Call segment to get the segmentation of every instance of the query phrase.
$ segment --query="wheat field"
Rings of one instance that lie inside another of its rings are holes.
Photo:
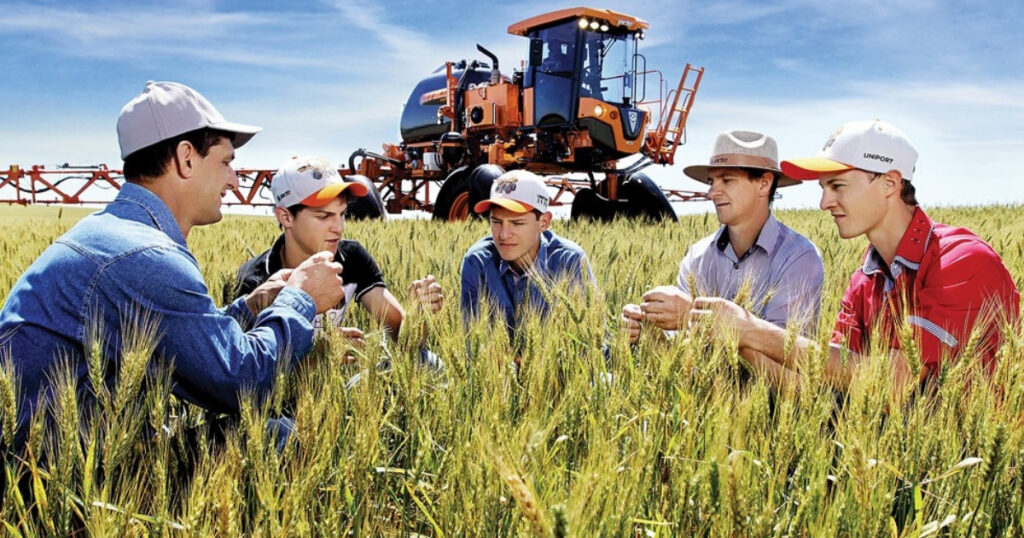
[[[208,441],[177,434],[215,419],[171,397],[166,370],[140,382],[152,345],[144,328],[120,360],[121,382],[90,409],[79,409],[68,375],[56,375],[55,435],[45,440],[36,426],[25,459],[4,452],[0,535],[21,536],[358,536],[1018,536],[1024,534],[1024,427],[1024,336],[1009,326],[996,374],[980,379],[969,356],[942,371],[938,393],[889,409],[885,395],[886,363],[881,353],[857,373],[845,399],[820,384],[812,360],[800,389],[779,394],[746,373],[736,350],[709,345],[711,325],[670,341],[648,331],[632,349],[616,329],[619,310],[652,286],[674,283],[678,262],[690,244],[718,228],[713,213],[661,224],[620,221],[608,224],[556,221],[553,228],[587,250],[600,286],[582,298],[553,289],[558,305],[547,320],[528,319],[520,373],[514,374],[506,332],[483,322],[464,329],[458,307],[460,257],[472,243],[489,232],[485,222],[381,221],[347,223],[346,236],[361,241],[376,259],[400,300],[409,281],[433,273],[445,288],[446,304],[436,316],[411,311],[406,324],[429,326],[429,346],[449,365],[443,375],[418,366],[414,330],[388,345],[362,309],[349,309],[347,324],[362,327],[370,335],[357,364],[343,365],[339,358],[350,349],[341,337],[329,334],[294,372],[281,375],[273,396],[260,403],[247,398],[240,421],[214,450]],[[278,232],[272,218],[230,216],[218,224],[193,230],[189,241],[218,305],[242,261],[267,248]],[[809,237],[823,252],[826,275],[818,340],[825,342],[851,272],[860,264],[865,240],[841,241],[825,212],[778,211],[778,219]],[[15,208],[0,214],[1,296],[49,243],[73,225],[81,214],[28,214]],[[1024,222],[1019,205],[928,209],[933,220],[969,227],[1000,252],[1020,288],[1024,278]],[[10,439],[16,387],[9,358],[0,367],[0,429]],[[282,413],[296,418],[297,429],[282,452],[276,451],[263,424]],[[35,458],[46,443],[54,457],[41,464]],[[361,371],[363,380],[346,390],[346,380]],[[164,435],[141,436],[144,424]],[[385,358],[393,366],[387,372],[374,366]]]

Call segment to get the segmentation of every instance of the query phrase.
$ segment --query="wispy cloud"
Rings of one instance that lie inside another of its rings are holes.
[[[60,36],[64,39],[84,44],[114,41],[160,42],[169,38],[179,40],[184,32],[194,39],[222,37],[226,38],[232,34],[271,25],[274,21],[270,17],[241,12],[227,13],[212,12],[198,13],[190,10],[156,7],[134,6],[130,9],[111,9],[87,11],[70,6],[58,8],[29,4],[9,4],[4,6],[4,27],[7,32],[31,32],[42,38],[49,36]]]

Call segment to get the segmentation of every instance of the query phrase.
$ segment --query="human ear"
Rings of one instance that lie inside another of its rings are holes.
[[[883,175],[881,179],[885,182],[884,185],[887,193],[895,192],[898,196],[902,188],[902,177],[899,171],[894,170],[890,170]]]
[[[544,212],[539,218],[541,231],[547,230],[550,224],[552,217],[552,212]]]
[[[291,227],[293,219],[292,215],[286,208],[280,207],[275,207],[274,212],[276,218],[279,223],[282,227],[287,228]]]
[[[197,152],[190,142],[184,140],[179,142],[175,149],[175,164],[176,170],[179,176],[185,178],[190,178],[194,170],[194,160],[197,156]]]

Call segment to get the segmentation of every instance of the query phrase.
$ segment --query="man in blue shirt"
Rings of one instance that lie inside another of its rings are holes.
[[[54,396],[50,380],[59,365],[68,364],[77,385],[80,406],[94,401],[86,352],[97,342],[108,364],[103,382],[114,388],[124,347],[132,345],[132,333],[148,320],[155,343],[150,366],[170,368],[173,393],[213,412],[237,413],[242,388],[261,395],[271,388],[281,364],[292,365],[312,348],[312,317],[338,303],[343,294],[338,265],[329,251],[315,254],[285,276],[281,273],[253,292],[220,310],[212,302],[197,262],[185,241],[192,228],[221,221],[221,197],[239,185],[231,164],[235,150],[262,129],[226,121],[208,100],[187,86],[171,82],[152,82],[121,110],[117,128],[126,181],[115,200],[100,212],[87,217],[43,252],[14,285],[0,313],[0,349],[12,357],[15,374],[20,378],[16,447],[24,444],[28,420]],[[244,332],[240,321],[252,329]]]
[[[667,330],[686,329],[693,295],[712,296],[744,301],[760,317],[782,328],[792,323],[804,334],[813,333],[817,323],[824,272],[821,256],[817,249],[808,239],[779,222],[771,213],[771,204],[777,188],[800,183],[784,175],[779,168],[777,144],[771,137],[752,131],[732,131],[718,135],[709,165],[690,165],[683,170],[688,176],[709,186],[708,197],[714,204],[721,227],[714,233],[692,245],[680,264],[676,285],[656,287],[644,294],[641,305],[629,304],[622,309],[622,320],[632,343],[639,337],[642,322]]]
[[[473,209],[478,213],[490,212],[489,218],[492,234],[473,245],[463,257],[461,284],[461,307],[464,319],[468,322],[478,315],[481,301],[486,295],[504,319],[510,338],[514,338],[523,309],[532,309],[544,316],[550,307],[541,288],[549,288],[555,281],[565,278],[575,285],[593,284],[595,280],[585,253],[578,245],[557,235],[549,229],[552,215],[548,210],[550,199],[546,186],[541,178],[529,171],[515,170],[504,174],[494,181],[489,199],[479,202]]]

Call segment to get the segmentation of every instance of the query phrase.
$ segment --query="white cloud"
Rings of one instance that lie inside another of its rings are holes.
[[[137,6],[121,9],[87,11],[68,6],[57,8],[28,4],[5,5],[4,26],[7,32],[32,32],[39,36],[58,35],[68,40],[86,44],[111,41],[133,41],[156,42],[168,39],[179,40],[185,31],[192,39],[226,37],[233,33],[254,27],[273,24],[273,18],[246,13],[223,13],[211,12],[199,13],[183,9]]]

